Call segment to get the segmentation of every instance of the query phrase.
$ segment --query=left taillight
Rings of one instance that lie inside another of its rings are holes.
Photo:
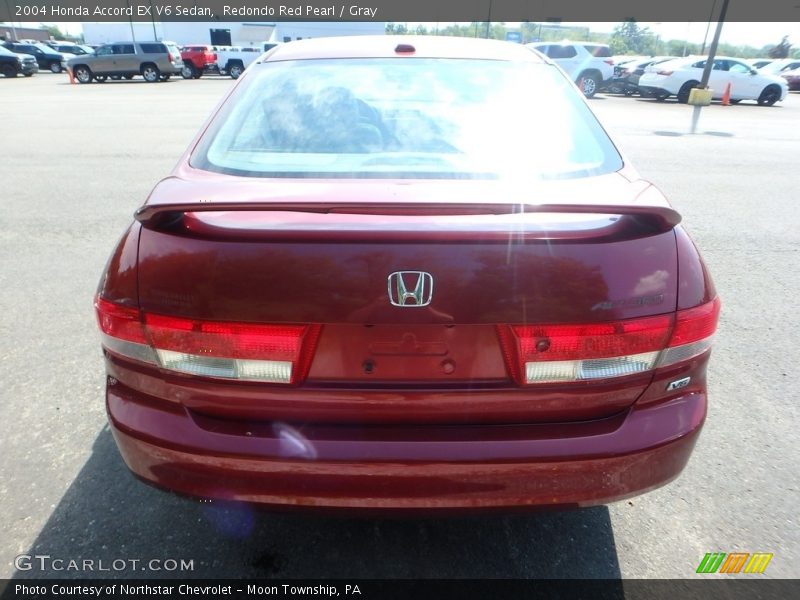
[[[95,304],[104,345],[110,352],[159,366],[165,369],[193,375],[275,383],[294,384],[304,380],[310,367],[322,325],[314,324],[298,325],[241,323],[235,322],[198,320],[147,313],[98,298]]]
[[[601,323],[584,324],[499,325],[497,329],[507,367],[513,378],[520,384],[550,383],[605,379],[637,374],[686,361],[710,349],[719,314],[720,301],[717,297],[709,303],[674,314]]]

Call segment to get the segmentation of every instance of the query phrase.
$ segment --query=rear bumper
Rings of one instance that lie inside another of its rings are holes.
[[[638,85],[630,80],[629,78],[612,78],[604,83],[604,89],[612,91],[619,90],[618,93],[626,91],[638,91]]]
[[[181,74],[183,67],[183,61],[177,61],[173,62],[167,64],[163,69],[161,69],[162,73],[173,75]]]
[[[656,97],[660,95],[663,96],[669,96],[673,93],[663,88],[654,86],[646,86],[640,84],[638,87],[640,95],[643,97]]]
[[[347,509],[359,512],[382,511],[466,511],[563,506],[590,506],[618,500],[657,488],[678,476],[688,460],[706,416],[706,394],[691,393],[657,405],[632,409],[614,417],[588,423],[545,425],[437,427],[381,427],[303,426],[280,423],[231,421],[197,415],[176,404],[155,400],[118,383],[107,388],[107,408],[112,431],[126,464],[140,478],[159,487],[190,496],[248,502],[276,507],[314,509]]]

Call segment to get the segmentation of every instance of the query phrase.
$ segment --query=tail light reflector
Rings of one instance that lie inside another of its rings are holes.
[[[603,62],[609,65],[613,66],[614,64],[614,63],[613,59],[605,59]]]
[[[657,73],[658,75],[667,76],[671,76],[673,73],[673,71],[667,70],[658,70]]]
[[[99,327],[104,334],[118,339],[142,344],[146,344],[140,313],[138,309],[128,307],[98,298],[95,303]]]
[[[107,349],[118,354],[158,365],[169,370],[204,376],[289,384],[301,382],[308,373],[322,325],[274,325],[196,320],[145,313],[98,298],[96,305],[98,320],[104,335],[103,342]]]
[[[713,301],[697,307],[680,311],[677,313],[675,325],[667,348],[662,353],[658,362],[659,367],[667,366],[688,360],[710,349],[716,329],[721,306],[720,298],[716,297]]]
[[[516,381],[523,384],[561,382],[613,378],[640,373],[687,360],[709,349],[719,314],[720,300],[716,298],[707,304],[670,315],[592,324],[500,325],[497,329],[507,367]]]

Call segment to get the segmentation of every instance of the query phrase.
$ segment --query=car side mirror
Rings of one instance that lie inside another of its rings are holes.
[[[751,69],[750,71],[750,75],[756,75],[758,74],[756,69]]]

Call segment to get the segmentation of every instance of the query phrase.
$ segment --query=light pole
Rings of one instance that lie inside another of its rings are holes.
[[[707,89],[710,76],[721,33],[721,30],[726,16],[729,0],[723,0],[719,18],[713,39],[710,47],[708,56],[706,60],[700,84],[700,89]],[[695,133],[698,120],[699,120],[701,105],[694,105],[693,110],[691,133]]]
[[[700,54],[704,54],[709,30],[711,23],[713,19],[713,15],[717,0],[714,0],[712,4],[711,10],[709,15],[709,19],[704,37],[703,43],[702,45]]]
[[[691,28],[691,23],[687,21],[687,28],[684,42],[683,53],[682,52],[683,57],[687,57],[688,40],[690,36]]]
[[[149,0],[149,2],[151,10],[150,12],[152,25],[153,29],[154,41],[158,41],[154,17],[154,12],[152,2],[152,0]]]
[[[701,81],[701,87],[706,89],[708,83],[719,41],[723,24],[726,16],[729,0],[723,0],[723,2],[717,26],[711,45],[704,69]]]
[[[133,24],[132,17],[129,17],[129,21],[131,32],[132,37],[132,41],[135,43],[136,41]],[[130,1],[126,0],[126,4],[130,10]]]
[[[657,22],[654,24],[656,27],[656,36],[654,52],[654,56],[655,56],[660,54],[659,50],[661,41],[659,28],[662,24],[661,22]]]
[[[18,37],[16,31],[16,29],[14,25],[13,20],[11,20],[12,16],[13,16],[7,0],[5,0],[6,9],[9,15],[9,23],[11,28],[14,41],[18,41]]]

